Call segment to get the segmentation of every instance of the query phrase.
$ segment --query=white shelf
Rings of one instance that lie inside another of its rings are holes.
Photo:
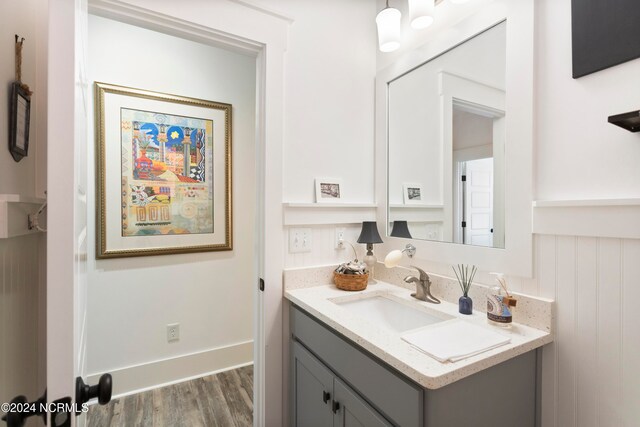
[[[541,200],[533,202],[533,207],[543,208],[550,207],[600,207],[623,206],[640,206],[640,198],[626,198],[622,199],[595,199],[573,200]]]
[[[377,205],[373,203],[302,203],[290,202],[286,202],[282,204],[286,208],[364,208],[376,208]]]
[[[391,204],[390,207],[392,209],[443,209],[445,205],[417,204]]]
[[[339,224],[355,224],[364,221],[376,221],[377,204],[373,203],[308,203],[286,202],[283,205],[283,222],[285,226],[308,225]]]
[[[0,238],[9,238],[24,235],[38,233],[38,231],[28,229],[28,215],[35,213],[46,200],[42,198],[31,197],[12,194],[0,194]]]
[[[593,236],[619,238],[640,238],[640,198],[621,198],[619,199],[563,200],[552,200],[536,201],[532,202],[533,214],[533,232],[537,234],[584,236]]]

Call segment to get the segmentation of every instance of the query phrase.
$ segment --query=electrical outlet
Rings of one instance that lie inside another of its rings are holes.
[[[177,323],[173,324],[168,324],[167,327],[167,342],[172,343],[170,342],[175,342],[179,341],[180,337],[180,325]]]
[[[289,253],[296,253],[311,252],[312,244],[312,232],[310,228],[292,228],[289,232]]]
[[[336,227],[335,232],[335,249],[345,249],[345,245],[344,241],[345,237],[345,228],[343,227]]]

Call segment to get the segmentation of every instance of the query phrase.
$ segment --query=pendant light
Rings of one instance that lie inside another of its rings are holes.
[[[376,17],[377,31],[378,29],[379,49],[383,52],[391,52],[396,50],[400,47],[401,33],[401,13],[398,9],[389,7],[389,1],[387,0],[386,3],[386,8],[380,11]]]
[[[435,6],[435,0],[408,0],[411,27],[415,29],[423,29],[429,27],[434,22]]]

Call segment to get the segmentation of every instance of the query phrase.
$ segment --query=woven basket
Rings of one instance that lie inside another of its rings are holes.
[[[360,275],[350,274],[345,274],[334,272],[334,281],[337,287],[342,290],[351,291],[360,291],[366,289],[368,281],[369,275],[368,273]]]

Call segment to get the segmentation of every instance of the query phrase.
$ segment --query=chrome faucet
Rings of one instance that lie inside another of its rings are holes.
[[[404,278],[404,282],[409,283],[414,283],[416,286],[416,292],[411,294],[414,298],[424,301],[440,305],[441,301],[433,296],[430,291],[431,282],[429,277],[427,273],[421,269],[412,265],[411,267],[414,268],[419,272],[420,278],[413,276],[408,276]]]

